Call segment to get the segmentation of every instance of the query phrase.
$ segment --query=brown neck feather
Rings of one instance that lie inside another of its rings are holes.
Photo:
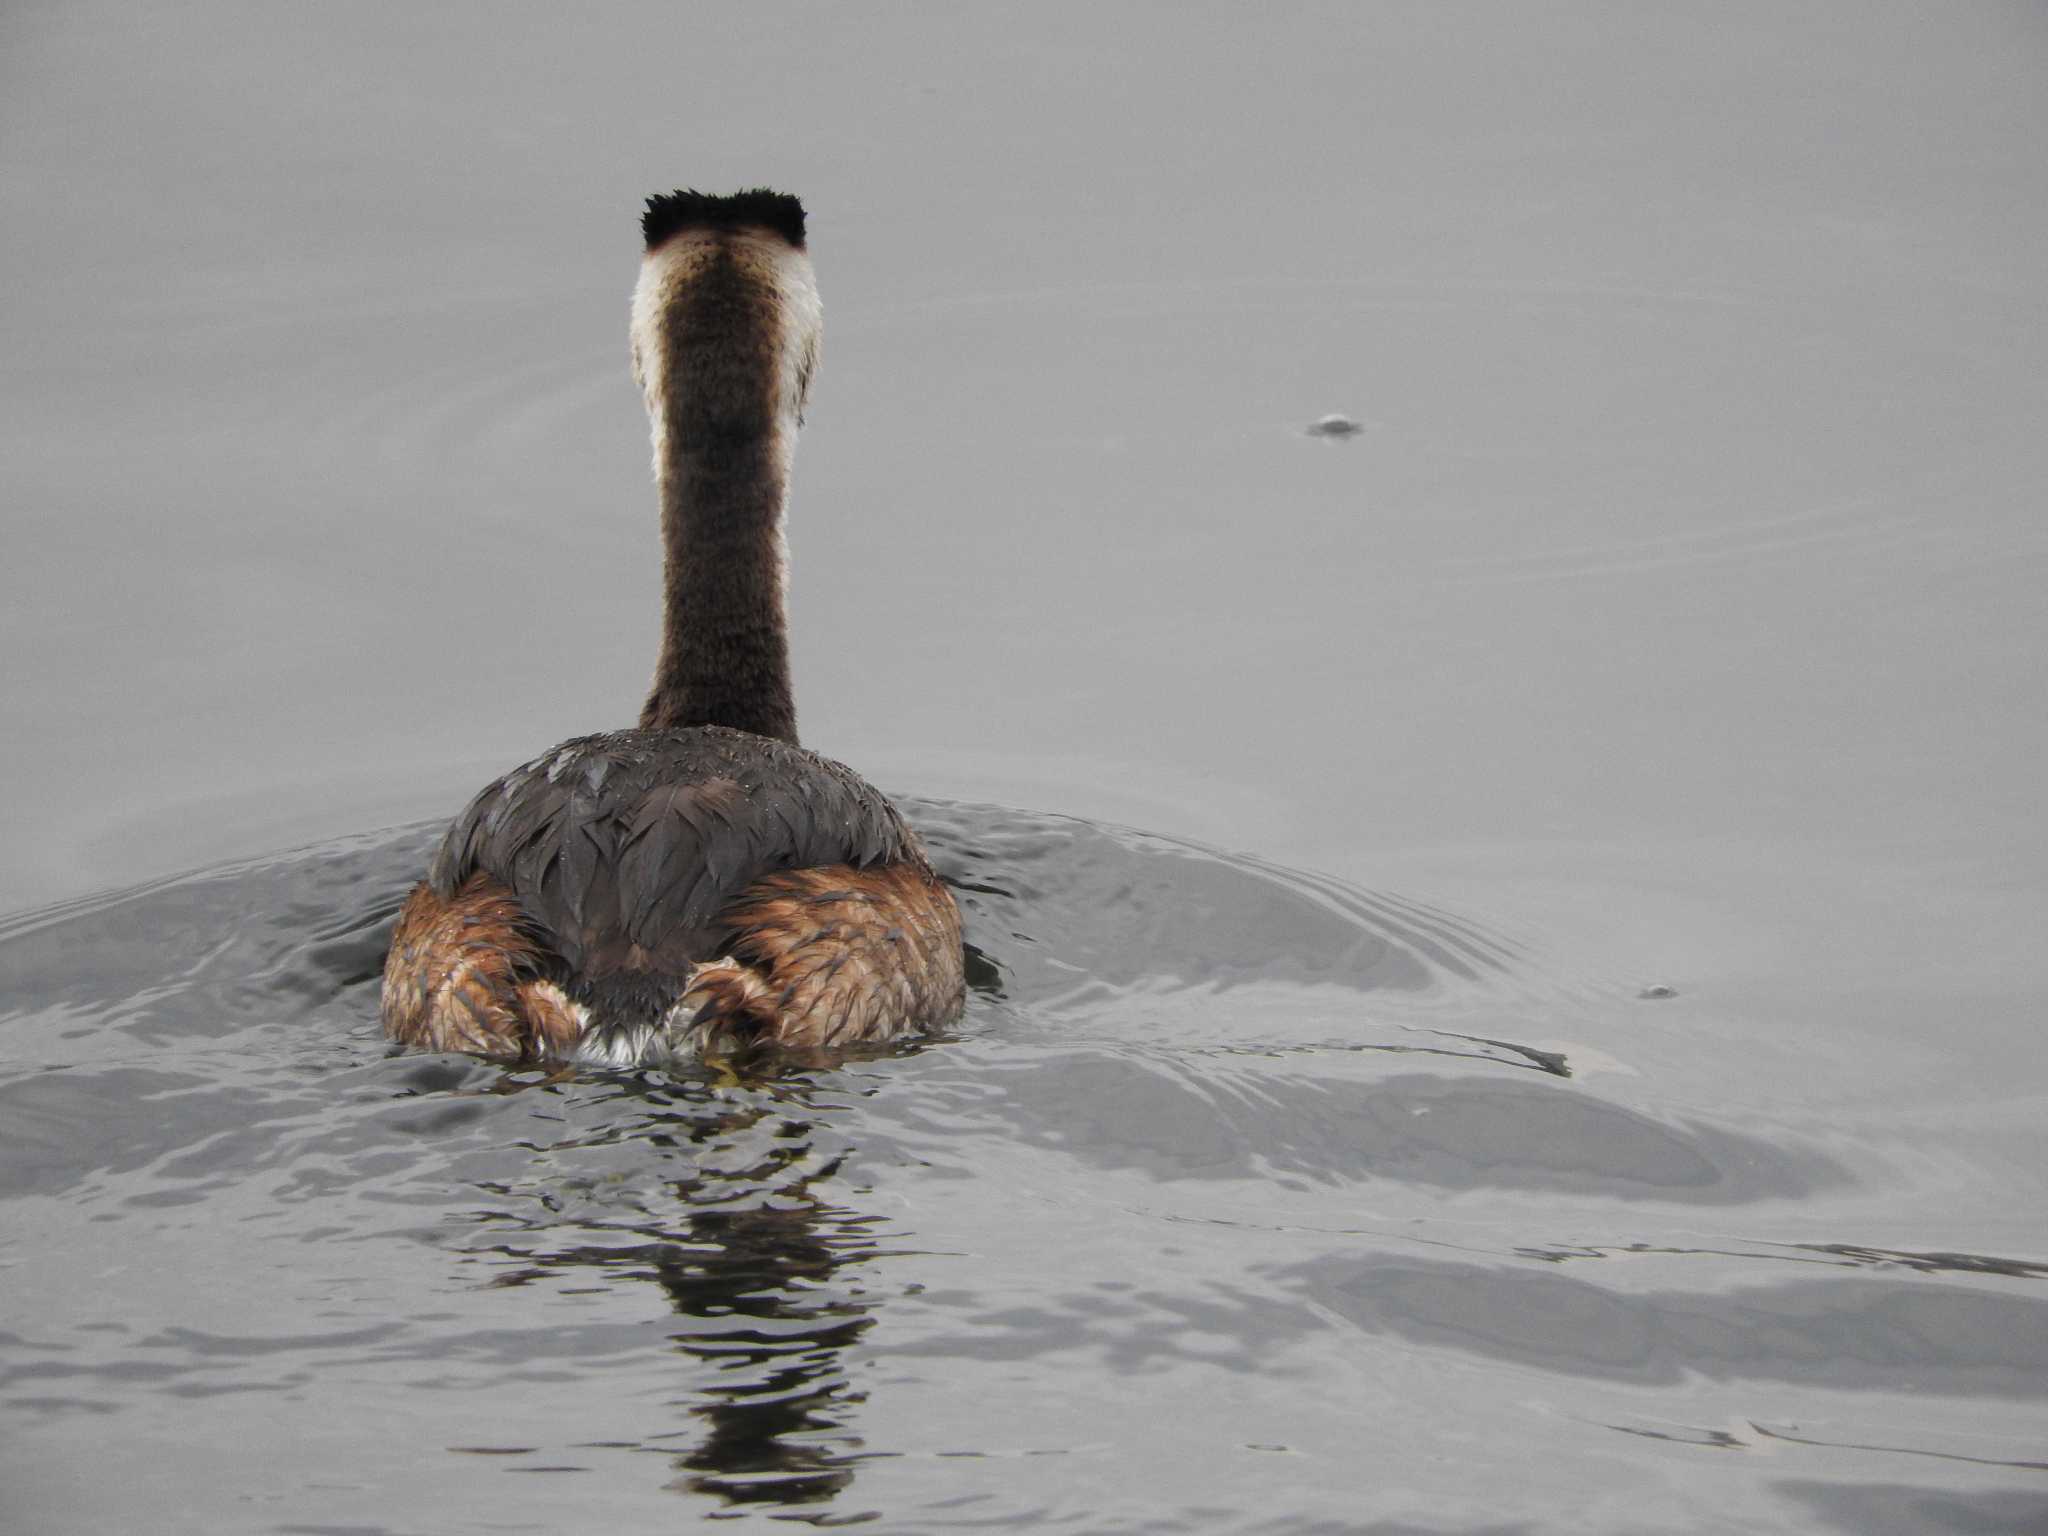
[[[661,448],[657,469],[664,548],[664,635],[654,682],[640,718],[644,729],[718,725],[797,742],[783,591],[783,524],[788,460],[775,401],[776,322],[762,295],[727,261],[696,281],[666,318]]]

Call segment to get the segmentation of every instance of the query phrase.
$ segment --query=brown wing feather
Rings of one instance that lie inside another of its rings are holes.
[[[486,876],[476,874],[446,898],[425,881],[414,887],[400,913],[383,975],[382,1013],[387,1033],[403,1042],[428,1049],[514,1057],[530,1054],[538,1044],[519,993],[547,962],[546,951],[509,889]]]
[[[799,1050],[879,1040],[942,1026],[958,1017],[965,997],[959,912],[951,895],[921,859],[864,869],[842,865],[777,872],[751,885],[717,920],[728,953],[694,966],[675,999],[673,1018],[689,1022],[683,1039],[644,1035],[657,1056],[770,1042]],[[506,1058],[572,1057],[582,1040],[589,1011],[572,1000],[558,979],[561,965],[507,886],[479,873],[448,899],[423,882],[410,895],[399,917],[383,981],[383,1013],[387,1032],[410,1045]]]
[[[744,970],[738,977],[725,967],[705,966],[692,981],[685,1003],[701,992],[697,1028],[703,1039],[769,1037],[786,1046],[815,1047],[882,1039],[910,1031],[939,1027],[957,1018],[964,1003],[964,958],[958,909],[950,893],[920,858],[865,869],[844,865],[782,871],[755,882],[722,916],[730,934],[730,955]]]

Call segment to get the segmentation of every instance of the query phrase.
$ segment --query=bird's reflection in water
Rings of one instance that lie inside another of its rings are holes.
[[[675,1337],[678,1349],[714,1367],[717,1382],[696,1392],[691,1411],[707,1425],[702,1440],[678,1462],[682,1474],[671,1486],[737,1503],[813,1504],[832,1499],[852,1482],[860,1442],[847,1426],[858,1397],[847,1374],[847,1353],[873,1321],[870,1307],[834,1277],[841,1267],[874,1256],[869,1219],[816,1198],[808,1187],[815,1173],[777,1189],[771,1203],[733,1208],[698,1206],[691,1213],[687,1245],[666,1250],[655,1269],[685,1326]],[[701,1184],[685,1198],[720,1200],[732,1192]]]
[[[483,1093],[549,1096],[546,1121],[576,1127],[561,1139],[522,1143],[518,1176],[476,1186],[495,1199],[480,1218],[504,1236],[481,1251],[515,1262],[492,1275],[495,1287],[569,1281],[580,1290],[594,1271],[607,1287],[625,1279],[654,1280],[666,1293],[679,1324],[667,1331],[674,1347],[695,1363],[682,1404],[697,1423],[687,1431],[653,1434],[629,1447],[675,1456],[674,1491],[710,1496],[730,1506],[794,1506],[785,1517],[827,1525],[858,1518],[824,1509],[850,1486],[865,1452],[852,1424],[863,1395],[851,1383],[851,1352],[875,1320],[875,1303],[860,1267],[888,1253],[889,1231],[881,1218],[835,1202],[826,1192],[849,1187],[837,1177],[856,1147],[873,1146],[873,1127],[855,1124],[856,1106],[875,1090],[861,1069],[887,1059],[917,1056],[949,1037],[926,1037],[801,1053],[785,1050],[721,1062],[704,1075],[608,1076],[520,1068],[499,1074]],[[968,946],[968,987],[985,999],[1002,999],[1001,968]]]
[[[738,1505],[808,1506],[813,1520],[852,1482],[862,1443],[853,1431],[849,1352],[873,1322],[872,1304],[843,1271],[880,1255],[878,1218],[833,1203],[813,1188],[831,1183],[848,1151],[827,1085],[843,1090],[844,1077],[787,1071],[769,1075],[757,1063],[719,1089],[701,1081],[577,1083],[567,1075],[510,1074],[489,1091],[518,1093],[549,1086],[575,1096],[596,1089],[602,1122],[551,1146],[524,1181],[484,1187],[524,1209],[489,1213],[521,1236],[488,1250],[520,1263],[494,1276],[496,1286],[554,1282],[596,1270],[609,1285],[626,1278],[654,1280],[666,1292],[680,1325],[669,1332],[676,1348],[701,1366],[681,1402],[699,1425],[688,1431],[651,1435],[639,1445],[671,1456],[678,1441],[690,1443],[668,1487]],[[914,1044],[866,1054],[908,1054]]]

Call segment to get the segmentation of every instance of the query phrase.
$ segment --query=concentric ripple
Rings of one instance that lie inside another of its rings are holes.
[[[1124,829],[979,805],[908,805],[967,911],[974,992],[952,1036],[753,1083],[648,1073],[559,1075],[390,1051],[375,1022],[376,983],[393,916],[437,829],[374,834],[26,916],[0,928],[0,1259],[8,1274],[0,1398],[23,1513],[98,1511],[110,1528],[143,1518],[127,1484],[48,1476],[114,1434],[153,1487],[202,1508],[228,1477],[266,1512],[250,1529],[577,1526],[597,1494],[616,1528],[655,1528],[684,1500],[706,1511],[947,1532],[962,1522],[1092,1530],[1127,1475],[1186,1492],[1183,1510],[1149,1504],[1146,1529],[1267,1530],[1274,1507],[1343,1528],[1387,1457],[1437,1510],[1414,1529],[1458,1529],[1472,1467],[1510,1436],[1542,1467],[1599,1458],[1616,1488],[1654,1500],[1693,1480],[1758,1523],[1849,1499],[1842,1456],[1937,1504],[1969,1469],[2032,1477],[2024,1426],[2048,1397],[2040,1262],[1897,1243],[1856,1227],[1876,1166],[1854,1145],[1753,1112],[1678,1103],[1630,1056],[1654,1007],[1623,983],[1568,976],[1535,939],[1438,905]],[[1536,1471],[1526,1496],[1562,1508],[1566,1485]]]

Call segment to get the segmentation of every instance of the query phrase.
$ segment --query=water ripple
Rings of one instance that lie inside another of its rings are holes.
[[[1630,1055],[1687,1016],[1557,962],[1538,939],[1438,904],[1129,830],[981,806],[909,804],[967,912],[975,982],[968,1017],[952,1035],[746,1083],[653,1072],[569,1075],[391,1052],[375,1024],[377,973],[394,914],[436,831],[406,827],[185,877],[0,925],[0,1261],[10,1281],[0,1416],[25,1437],[119,1418],[127,1445],[170,1442],[202,1404],[212,1433],[260,1448],[316,1398],[328,1432],[365,1462],[429,1452],[435,1481],[473,1491],[511,1473],[600,1478],[713,1508],[839,1523],[893,1507],[892,1529],[1101,1528],[1030,1469],[1051,1455],[1072,1479],[1111,1475],[1129,1444],[1174,1462],[1193,1502],[1127,1528],[1261,1530],[1260,1490],[1301,1490],[1293,1467],[1347,1465],[1355,1424],[1407,1467],[1447,1467],[1515,1433],[1546,1457],[1714,1455],[1763,1445],[1816,1467],[1795,1495],[1752,1484],[1751,1509],[1831,1508],[1826,1457],[2025,1473],[2009,1421],[2048,1397],[2041,1259],[1873,1241],[1864,1196],[1894,1191],[1850,1130],[1789,1125],[1765,1107],[1682,1104]],[[1432,1528],[1487,1528],[1447,1470]],[[1527,1418],[1531,1382],[1570,1411]],[[1612,1463],[1663,1488],[1669,1463]],[[1146,1436],[1163,1403],[1177,1415],[1172,1436]]]

